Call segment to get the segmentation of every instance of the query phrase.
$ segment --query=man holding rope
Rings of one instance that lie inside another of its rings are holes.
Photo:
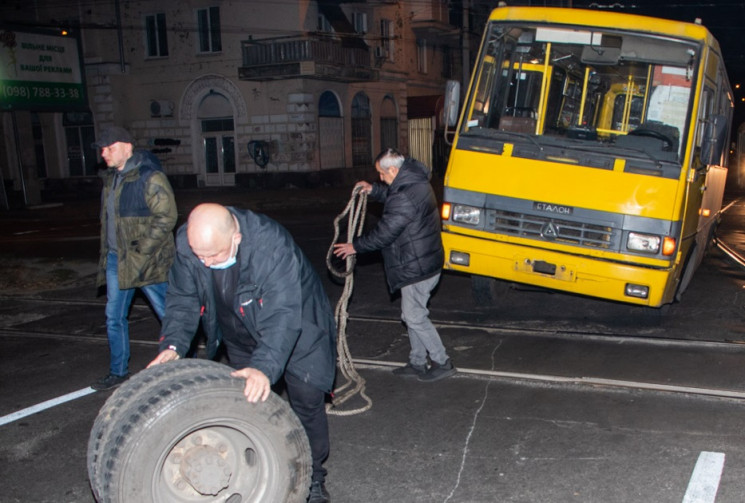
[[[351,243],[339,243],[334,246],[334,254],[342,259],[350,255],[378,250],[382,251],[387,281],[391,292],[401,291],[402,320],[406,324],[411,346],[409,361],[405,366],[394,370],[394,374],[402,376],[416,376],[422,381],[435,381],[454,375],[456,371],[436,329],[430,320],[427,306],[432,291],[439,281],[444,261],[444,252],[440,235],[441,225],[436,198],[429,182],[430,172],[423,164],[413,159],[407,159],[394,149],[386,149],[375,159],[375,167],[382,183],[358,182],[355,186],[368,193],[370,198],[384,203],[383,215],[375,227],[367,233],[354,239]]]

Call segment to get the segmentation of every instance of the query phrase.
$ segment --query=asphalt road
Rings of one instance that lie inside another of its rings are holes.
[[[745,272],[716,249],[703,263],[683,301],[661,311],[506,285],[498,306],[478,306],[472,301],[469,278],[445,272],[430,309],[460,374],[431,385],[394,377],[389,369],[406,361],[408,342],[398,318],[398,299],[388,296],[378,256],[359,257],[355,274],[355,290],[350,304],[349,345],[373,403],[371,410],[354,416],[330,416],[332,448],[327,486],[335,502],[683,502],[740,502],[745,491],[745,442],[742,437],[745,350],[741,301]],[[4,279],[12,269],[25,269],[27,280],[4,281],[0,306],[0,420],[36,404],[85,389],[106,371],[108,358],[103,311],[104,300],[91,284],[97,246],[96,209],[68,204],[58,208],[0,216]],[[0,502],[93,502],[86,471],[86,443],[93,420],[110,393],[90,393],[50,408],[0,425]],[[331,220],[347,204],[345,191],[293,192],[287,196],[230,193],[227,202],[266,212],[287,226],[321,273],[333,302],[341,295],[342,286],[325,272],[325,255],[332,235]],[[131,312],[132,370],[142,369],[155,354],[158,325],[148,307],[139,300]],[[737,203],[726,214],[719,236],[745,252],[745,205]],[[200,195],[179,194],[182,217]]]

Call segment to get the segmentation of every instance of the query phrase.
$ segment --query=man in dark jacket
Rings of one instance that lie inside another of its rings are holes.
[[[140,288],[150,302],[159,319],[163,317],[168,274],[175,251],[173,233],[177,218],[177,209],[172,188],[156,157],[147,151],[133,149],[133,139],[127,131],[120,127],[112,127],[102,131],[93,147],[101,150],[101,156],[109,168],[106,173],[101,198],[101,212],[100,257],[97,281],[98,286],[107,285],[106,323],[110,350],[109,374],[91,386],[98,391],[112,389],[128,378],[129,344],[128,313],[136,288]]]
[[[416,376],[423,381],[434,381],[453,375],[456,371],[441,341],[439,334],[429,319],[427,305],[432,291],[439,281],[444,260],[444,252],[440,235],[441,225],[436,198],[429,182],[430,171],[421,163],[412,159],[406,160],[403,155],[392,149],[386,149],[375,159],[375,166],[382,182],[373,184],[363,181],[356,183],[374,199],[384,203],[382,217],[374,228],[364,235],[354,239],[352,243],[341,243],[334,245],[334,254],[343,259],[352,254],[381,250],[388,284],[391,292],[401,289],[402,320],[406,324],[411,346],[409,361],[406,366],[394,370],[395,375]]]
[[[150,366],[181,358],[187,353],[200,321],[207,336],[207,356],[213,358],[219,345],[224,343],[230,365],[237,370],[232,375],[246,379],[244,393],[250,403],[266,400],[271,386],[283,376],[291,406],[302,422],[309,439],[313,461],[312,487],[309,502],[321,503],[329,500],[324,484],[326,472],[322,465],[329,453],[328,427],[324,396],[332,390],[336,368],[336,330],[333,312],[321,282],[311,264],[286,230],[273,220],[252,212],[209,203],[197,206],[177,233],[177,254],[170,274],[165,314],[161,336],[160,353]]]

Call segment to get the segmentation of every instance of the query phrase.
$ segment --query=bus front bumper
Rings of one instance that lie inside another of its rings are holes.
[[[506,280],[605,299],[653,307],[657,307],[672,301],[674,289],[670,284],[670,270],[636,265],[583,255],[574,255],[510,243],[483,239],[443,231],[442,236],[445,253],[445,269]]]

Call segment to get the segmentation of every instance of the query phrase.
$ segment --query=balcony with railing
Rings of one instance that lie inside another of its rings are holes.
[[[299,37],[287,37],[267,39],[249,40],[242,42],[242,65],[239,69],[239,78],[243,80],[255,80],[259,81],[298,78],[311,78],[349,82],[376,80],[378,72],[371,63],[370,48],[344,47],[341,41],[326,36],[308,35]]]
[[[445,0],[423,0],[416,3],[416,7],[412,9],[412,19],[411,17],[412,28],[418,37],[424,38],[435,39],[452,38],[457,39],[458,33],[458,27],[452,24],[450,17],[449,1]]]

